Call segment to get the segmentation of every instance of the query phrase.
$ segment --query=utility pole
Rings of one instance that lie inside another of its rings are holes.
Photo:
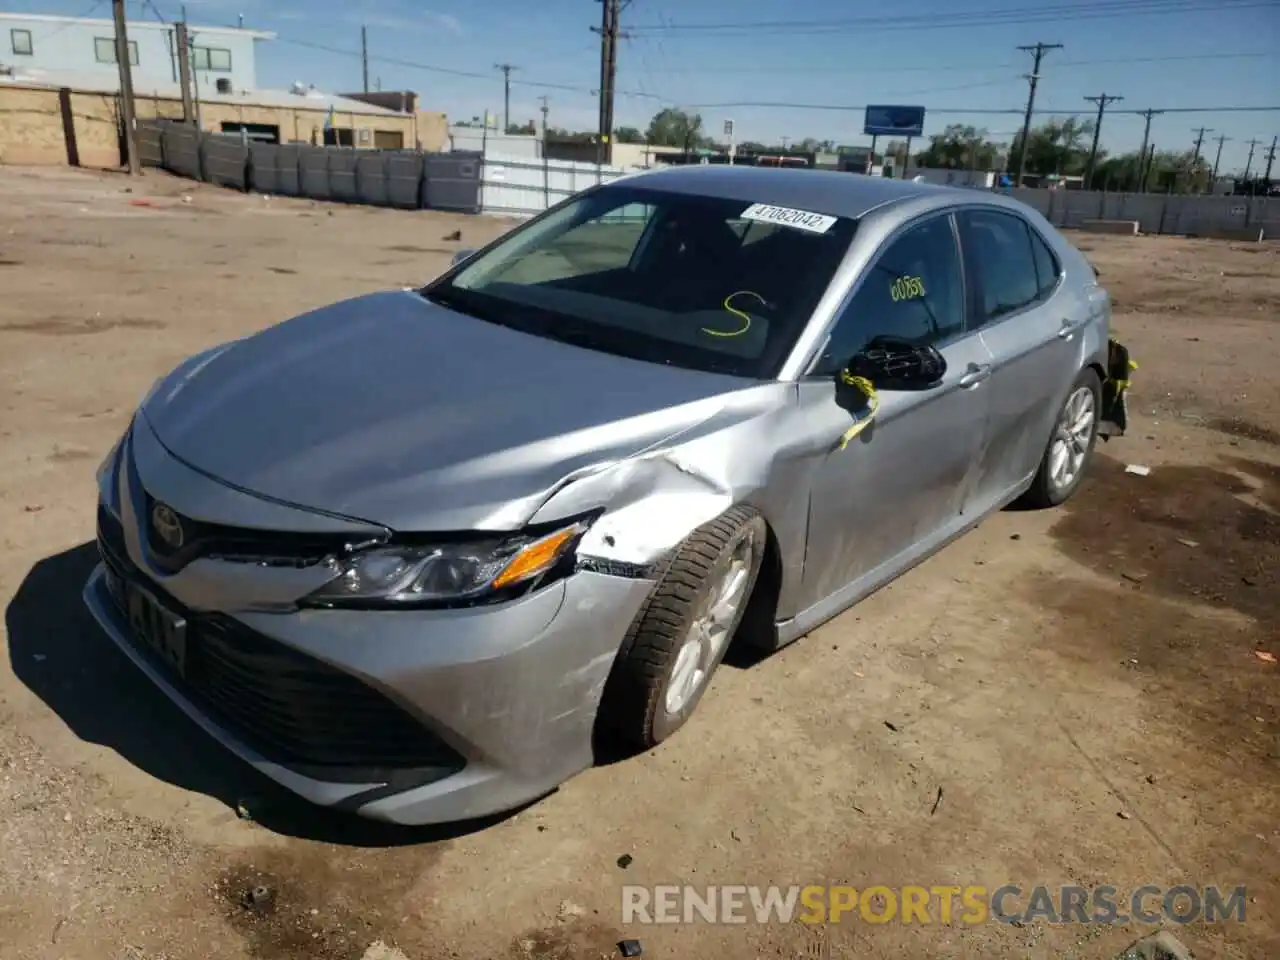
[[[121,114],[124,127],[127,163],[130,176],[136,176],[141,174],[138,150],[134,96],[124,0],[113,0],[113,12],[115,31],[115,47],[119,70],[121,101]]]
[[[1206,133],[1214,132],[1212,128],[1200,127],[1197,131],[1197,138],[1195,144],[1193,156],[1188,173],[1189,181],[1187,185],[1188,194],[1194,192],[1194,185],[1196,174],[1196,169],[1201,158],[1201,150]]]
[[[542,118],[542,127],[543,149],[545,155],[548,128],[549,98],[547,95],[542,95],[538,98],[541,102],[540,111]]]
[[[1022,187],[1025,174],[1028,143],[1037,87],[1040,76],[1040,68],[1043,56],[1048,51],[1062,48],[1063,44],[1049,44],[1039,42],[1031,46],[1021,46],[1017,49],[1033,53],[1033,70],[1027,77],[1029,84],[1029,92],[1021,138],[1021,145],[1018,169],[1015,186]]]
[[[189,124],[197,122],[192,97],[192,82],[191,55],[187,24],[183,21],[175,24],[175,43],[178,62],[179,80],[181,84],[184,122]]]
[[[614,31],[612,17],[614,6],[613,0],[598,0],[602,7],[602,21],[598,31],[601,37],[601,56],[597,145],[597,164],[604,164],[607,155],[609,131],[607,102],[611,92],[609,88],[611,56]]]
[[[1212,128],[1200,127],[1197,131],[1197,138],[1195,143],[1194,152],[1192,163],[1193,168],[1200,160],[1203,141],[1206,133],[1214,132]]]
[[[1254,155],[1256,146],[1261,142],[1256,139],[1248,140],[1249,148],[1246,165],[1242,179],[1248,181],[1252,166],[1252,162]]]
[[[1084,182],[1084,189],[1088,190],[1092,189],[1092,180],[1094,172],[1099,144],[1102,121],[1106,107],[1112,103],[1122,101],[1124,97],[1107,95],[1105,92],[1097,96],[1086,96],[1084,100],[1097,104],[1098,109],[1091,148],[1087,164]]]
[[[611,145],[614,122],[614,106],[618,40],[627,36],[620,29],[620,14],[625,4],[620,0],[597,0],[602,5],[602,19],[600,28],[592,27],[592,31],[601,34],[601,69],[599,115],[597,145],[597,164],[608,164],[611,159]]]
[[[367,27],[362,24],[361,31],[362,80],[363,82],[363,92],[367,94],[369,91],[369,82],[367,34]]]
[[[1267,185],[1268,192],[1270,188],[1270,181],[1273,163],[1276,157],[1277,148],[1277,144],[1280,140],[1280,136],[1273,136],[1273,142],[1267,154],[1267,162],[1263,178]]]
[[[607,115],[605,153],[605,163],[612,164],[613,133],[616,125],[615,118],[617,59],[619,40],[630,36],[622,31],[620,25],[621,11],[631,0],[608,0],[612,5],[611,21],[612,37],[609,47]]]
[[[510,92],[510,75],[512,71],[518,69],[516,66],[506,63],[495,64],[495,69],[500,70],[504,76],[504,108],[503,117],[502,134],[506,134],[509,128]]]
[[[1218,144],[1211,176],[1210,185],[1210,192],[1212,192],[1213,187],[1217,180],[1223,146],[1230,138],[1224,135],[1220,135],[1219,137],[1215,138]]]
[[[1149,174],[1149,170],[1147,157],[1151,124],[1153,116],[1158,115],[1164,112],[1148,108],[1139,115],[1145,117],[1145,122],[1142,146],[1139,152],[1139,179],[1138,192],[1145,193]]]

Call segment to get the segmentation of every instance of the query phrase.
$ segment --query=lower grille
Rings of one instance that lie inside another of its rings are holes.
[[[357,678],[269,638],[226,616],[189,612],[129,562],[120,521],[100,507],[98,527],[98,545],[104,560],[122,579],[143,586],[189,623],[184,676],[180,677],[140,644],[136,647],[181,690],[215,720],[264,757],[307,776],[334,781],[364,782],[403,778],[406,773],[438,771],[426,781],[463,769],[463,759],[391,700]]]
[[[189,661],[186,682],[219,715],[233,721],[266,756],[284,758],[295,764],[395,770],[435,767],[462,769],[459,757],[394,703],[355,677],[276,642],[226,618],[209,618],[198,621],[196,642]]]

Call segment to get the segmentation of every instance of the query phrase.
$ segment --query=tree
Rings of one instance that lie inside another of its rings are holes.
[[[675,108],[665,108],[654,116],[649,124],[645,137],[650,145],[682,147],[690,150],[699,146],[707,140],[704,134],[701,115],[691,114]]]
[[[1193,151],[1158,151],[1149,157],[1145,166],[1139,153],[1133,152],[1108,158],[1097,166],[1091,189],[1114,191],[1136,192],[1142,189],[1159,192],[1203,192],[1209,185],[1212,169],[1205,157],[1196,159]]]
[[[1093,121],[1072,117],[1065,120],[1050,120],[1031,130],[1028,139],[1026,172],[1044,175],[1054,174],[1068,176],[1083,174],[1087,164],[1091,138],[1094,127]],[[1010,151],[1009,170],[1017,170],[1023,146],[1020,132]],[[1099,151],[1099,162],[1105,158],[1105,152]]]
[[[614,135],[615,142],[624,143],[644,143],[645,139],[644,134],[638,129],[630,126],[615,128]]]
[[[594,142],[596,135],[592,133],[577,132],[558,127],[549,127],[547,131],[547,137],[548,141],[557,142],[571,142],[575,143]]]
[[[508,124],[506,131],[507,135],[518,135],[529,136],[536,135],[537,131],[537,127],[534,121],[529,121],[523,124],[518,124],[512,123]]]
[[[1116,156],[1110,157],[1097,164],[1092,182],[1086,186],[1090,189],[1113,191],[1137,191],[1143,179],[1145,157],[1140,156],[1137,151]]]
[[[988,139],[987,131],[969,125],[953,124],[946,127],[941,133],[932,135],[928,147],[916,155],[915,162],[920,167],[929,168],[989,170],[995,167],[1000,150],[999,146]]]

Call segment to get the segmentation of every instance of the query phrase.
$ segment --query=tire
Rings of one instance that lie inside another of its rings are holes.
[[[649,749],[669,738],[686,723],[700,700],[742,621],[757,578],[766,546],[767,529],[764,520],[753,508],[738,505],[695,531],[682,544],[625,636],[605,690],[601,708],[602,725],[633,748]],[[735,571],[732,587],[738,601],[732,615],[715,622],[701,638],[697,670],[689,676],[691,634],[726,585],[730,571]]]
[[[1078,375],[1057,415],[1036,474],[1031,485],[1022,498],[1026,505],[1035,508],[1046,508],[1058,506],[1070,498],[1078,488],[1089,466],[1097,440],[1101,413],[1101,381],[1093,369],[1087,368]],[[1081,432],[1075,432],[1075,441],[1068,440],[1072,433],[1065,422],[1074,402],[1079,402],[1085,391],[1092,414],[1092,421],[1087,430],[1087,441]],[[1054,471],[1059,443],[1066,443],[1067,456],[1080,458],[1067,477]]]

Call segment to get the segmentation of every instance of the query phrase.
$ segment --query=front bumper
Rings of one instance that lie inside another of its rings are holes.
[[[212,523],[228,522],[210,508],[250,496],[195,473],[165,454],[141,422],[101,478],[99,545],[104,557],[84,588],[84,601],[107,634],[166,695],[218,742],[272,779],[316,804],[339,807],[368,817],[407,824],[452,822],[509,810],[536,799],[593,763],[593,734],[600,698],[622,637],[653,583],[583,571],[512,603],[460,610],[378,611],[297,609],[284,594],[304,588],[297,570],[273,570],[234,561],[197,560],[168,576],[153,563],[138,519],[149,492],[179,510]],[[145,646],[107,583],[107,569],[150,592],[184,620],[187,652],[180,669]]]

